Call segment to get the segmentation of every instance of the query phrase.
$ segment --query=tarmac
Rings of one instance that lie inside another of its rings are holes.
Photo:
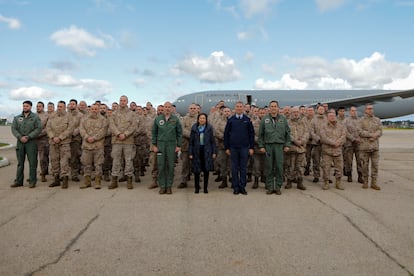
[[[0,168],[0,275],[414,275],[414,130],[385,130],[381,139],[379,184],[383,190],[362,189],[355,179],[353,183],[343,182],[346,190],[342,191],[333,188],[326,191],[321,190],[322,183],[311,183],[311,176],[305,178],[306,191],[282,189],[282,195],[266,195],[263,182],[257,190],[251,189],[252,183],[248,183],[248,195],[233,195],[230,189],[217,189],[218,184],[211,179],[208,194],[194,194],[192,181],[188,189],[177,189],[179,170],[178,165],[172,195],[159,195],[157,190],[147,190],[151,178],[148,172],[141,183],[134,183],[134,190],[127,190],[124,182],[116,190],[107,190],[108,182],[103,182],[103,190],[79,189],[80,183],[69,182],[69,189],[48,188],[53,178],[49,175],[47,183],[38,182],[36,189],[29,189],[27,185],[20,188],[9,188],[15,177],[16,161],[14,148],[0,150],[0,156],[7,157],[12,165]],[[16,144],[9,127],[0,127],[0,142]]]

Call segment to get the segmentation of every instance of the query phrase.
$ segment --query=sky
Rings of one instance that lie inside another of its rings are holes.
[[[0,0],[0,117],[21,112],[23,100],[54,102],[75,98],[92,104],[97,99],[109,104],[118,100],[121,95],[128,95],[130,101],[143,105],[149,100],[155,105],[174,100],[181,95],[204,90],[277,89],[414,89],[414,34],[414,0],[299,0],[295,1],[279,0],[153,0],[149,1],[109,0],[56,1]],[[414,115],[407,118],[414,120]]]

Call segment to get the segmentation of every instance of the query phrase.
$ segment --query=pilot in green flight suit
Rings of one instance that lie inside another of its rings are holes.
[[[16,153],[18,162],[15,182],[11,187],[16,187],[23,186],[25,157],[27,153],[29,164],[29,187],[34,188],[37,181],[37,162],[38,164],[37,155],[37,146],[36,139],[42,129],[42,124],[40,119],[37,114],[31,112],[32,105],[32,101],[23,101],[23,112],[19,115],[14,117],[12,125],[12,133],[17,138]]]
[[[277,101],[271,101],[269,105],[270,113],[261,119],[259,130],[258,144],[261,152],[266,153],[265,160],[265,164],[266,184],[267,194],[277,193],[279,196],[281,193],[280,189],[283,183],[283,168],[284,152],[288,151],[291,144],[290,129],[287,121],[284,116],[279,114],[279,107]]]
[[[158,172],[158,180],[160,189],[159,194],[170,194],[172,193],[171,189],[174,177],[174,169],[176,154],[180,151],[182,142],[182,128],[180,120],[177,116],[171,114],[171,109],[172,105],[169,101],[164,104],[164,113],[158,116],[154,121],[152,129],[152,139],[153,151],[157,154]]]

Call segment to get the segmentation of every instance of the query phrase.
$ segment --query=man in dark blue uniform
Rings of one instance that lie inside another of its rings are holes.
[[[237,102],[235,106],[235,115],[231,116],[228,120],[225,128],[224,137],[225,150],[227,155],[230,155],[231,161],[232,185],[234,195],[240,194],[248,195],[245,189],[246,185],[246,177],[248,157],[253,154],[254,144],[254,129],[251,121],[249,117],[243,113],[244,109],[244,104],[241,102]]]

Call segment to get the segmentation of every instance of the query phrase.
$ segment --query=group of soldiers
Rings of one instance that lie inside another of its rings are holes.
[[[119,102],[109,106],[98,101],[89,106],[84,101],[70,100],[68,104],[63,101],[58,101],[56,109],[53,103],[48,102],[46,110],[43,101],[36,104],[36,113],[31,111],[32,101],[23,101],[23,112],[14,118],[12,131],[17,140],[16,151],[18,162],[15,182],[11,187],[23,186],[23,175],[25,158],[27,154],[30,170],[29,187],[34,188],[37,182],[37,163],[39,158],[41,182],[47,182],[47,175],[53,175],[53,181],[48,187],[60,186],[68,189],[69,177],[74,182],[80,182],[79,175],[83,174],[84,181],[80,188],[94,187],[100,190],[102,181],[110,181],[109,189],[117,188],[120,182],[126,181],[128,189],[133,189],[133,182],[141,182],[140,177],[151,167],[152,180],[148,188],[161,187],[160,193],[171,194],[171,182],[160,185],[163,178],[173,179],[174,169],[176,162],[182,162],[178,188],[186,188],[191,178],[191,168],[188,150],[191,128],[197,121],[201,108],[198,104],[190,104],[186,115],[180,116],[169,101],[155,109],[149,101],[145,106],[138,105],[134,102],[128,103],[128,96],[121,96]],[[358,179],[363,188],[381,189],[377,183],[379,151],[379,138],[382,134],[382,126],[380,120],[374,116],[372,104],[366,104],[364,116],[358,117],[356,107],[351,107],[346,117],[344,107],[334,111],[325,104],[321,104],[316,107],[277,107],[278,116],[282,115],[287,120],[290,137],[283,143],[283,153],[281,157],[276,155],[277,168],[282,168],[280,172],[286,182],[285,189],[291,188],[293,183],[297,183],[297,188],[304,190],[303,177],[312,174],[314,183],[320,182],[322,168],[323,189],[329,189],[331,170],[334,166],[335,188],[343,190],[344,186],[341,181],[343,175],[347,176],[347,182],[353,182],[353,161],[355,156]],[[207,122],[213,127],[218,156],[214,161],[216,182],[220,182],[218,188],[225,188],[231,185],[230,162],[224,143],[227,120],[233,115],[233,110],[220,100],[210,111]],[[244,113],[252,122],[255,135],[254,150],[247,163],[247,182],[253,182],[252,189],[259,188],[259,181],[266,182],[265,162],[267,154],[258,133],[270,114],[269,107],[260,107],[244,104]],[[172,141],[172,152],[176,153],[175,157],[165,160],[158,146],[163,141]],[[173,118],[174,128],[163,133],[157,131],[164,128],[166,113]],[[278,135],[276,126],[274,135]]]

